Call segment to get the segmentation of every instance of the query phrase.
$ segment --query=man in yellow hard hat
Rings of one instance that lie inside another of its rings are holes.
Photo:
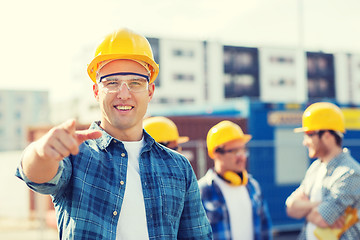
[[[179,136],[178,128],[174,122],[168,118],[160,116],[152,117],[147,118],[143,121],[144,129],[159,143],[171,149],[176,151],[181,152],[182,149],[180,145],[184,143],[189,141],[189,137],[185,136]]]
[[[351,214],[360,210],[360,167],[359,163],[355,161],[346,148],[342,148],[343,135],[345,132],[345,126],[343,114],[339,107],[334,104],[327,102],[318,102],[311,105],[304,111],[302,119],[302,127],[295,129],[295,132],[303,132],[304,136],[303,145],[307,147],[309,157],[317,159],[309,167],[301,184],[286,200],[287,214],[291,217],[299,219],[306,218],[306,224],[299,238],[302,239],[360,239],[360,224],[357,220],[355,215],[349,218],[345,217],[346,209],[354,209]],[[332,234],[336,238],[329,238]],[[322,231],[327,228],[330,231]]]
[[[38,192],[52,196],[56,211],[60,239],[212,239],[211,229],[201,202],[197,180],[189,161],[182,155],[161,146],[148,134],[143,129],[143,119],[155,89],[154,81],[159,69],[153,58],[152,50],[146,38],[127,29],[120,29],[106,36],[96,50],[94,58],[88,66],[88,73],[93,83],[93,93],[100,106],[101,114],[100,121],[93,122],[88,131],[75,131],[75,120],[70,120],[52,129],[44,136],[29,146],[24,152],[22,160],[16,174],[20,178],[32,189]]]
[[[214,240],[231,240],[251,240],[255,239],[259,240],[272,239],[272,232],[271,221],[266,202],[264,201],[259,184],[246,170],[248,150],[246,146],[252,135],[244,134],[240,126],[230,121],[225,120],[217,124],[210,129],[207,135],[207,142],[208,154],[214,161],[214,169],[209,169],[205,176],[199,180],[199,184],[202,200],[213,231]]]

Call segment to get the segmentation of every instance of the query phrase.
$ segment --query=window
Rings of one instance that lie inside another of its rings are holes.
[[[273,87],[294,87],[296,83],[296,80],[294,78],[282,76],[277,78],[275,77],[270,79],[270,85]]]
[[[16,111],[14,114],[15,119],[19,120],[20,118],[21,120],[21,116],[22,116],[20,111]]]
[[[193,74],[184,74],[178,73],[180,74],[174,74],[173,78],[174,78],[175,81],[194,81],[195,78]]]
[[[179,98],[178,101],[178,103],[194,103],[195,102],[193,98]]]
[[[317,53],[307,52],[307,67],[308,89],[308,96],[310,99],[329,98],[335,98],[335,91],[334,68],[334,63],[333,54]]]
[[[15,100],[17,104],[23,104],[25,102],[25,98],[22,96],[17,96]]]
[[[270,58],[270,62],[276,64],[293,64],[295,60],[294,59],[294,58],[290,56],[286,57],[288,56],[271,56]]]
[[[165,98],[160,98],[159,101],[160,103],[165,104],[169,103],[169,99]]]
[[[16,135],[18,136],[22,136],[22,128],[20,126],[16,128]]]
[[[257,48],[252,48],[229,46],[224,46],[224,69],[225,73],[224,78],[224,84],[225,98],[234,98],[246,96],[251,97],[259,97],[259,71],[258,56],[258,52]]]
[[[232,75],[228,74],[225,74],[224,80],[225,84],[225,97],[228,98],[233,98],[247,96],[251,97],[254,96],[258,96],[258,93],[257,80],[253,75],[249,74],[236,74]]]
[[[187,57],[191,58],[194,57],[194,51],[187,49],[173,49],[173,55],[177,57]]]

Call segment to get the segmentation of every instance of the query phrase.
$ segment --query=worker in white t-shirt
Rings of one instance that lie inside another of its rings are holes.
[[[205,176],[199,180],[199,184],[202,201],[212,228],[214,239],[227,239],[256,240],[272,239],[271,219],[267,207],[267,205],[263,199],[259,183],[246,171],[248,152],[246,146],[252,135],[244,134],[241,128],[235,123],[228,121],[222,121],[211,128],[208,133],[207,140],[208,154],[214,161],[214,169],[209,169]]]

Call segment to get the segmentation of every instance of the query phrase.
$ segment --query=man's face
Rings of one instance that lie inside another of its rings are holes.
[[[125,131],[133,129],[142,129],[142,121],[147,109],[148,104],[153,95],[155,87],[154,84],[150,84],[147,90],[140,92],[131,92],[124,83],[123,83],[117,92],[107,92],[105,87],[101,84],[95,84],[93,88],[95,98],[99,103],[102,115],[101,118],[101,127],[111,134],[119,131]],[[115,73],[132,73],[144,75],[148,75],[147,71],[143,66],[136,62],[129,60],[115,60],[105,65],[99,72],[99,77]]]
[[[239,140],[234,140],[223,145],[222,149],[224,150],[224,153],[214,152],[215,158],[215,165],[218,165],[220,169],[216,170],[222,173],[226,171],[242,172],[242,171],[246,170],[247,158],[247,152],[246,145],[243,141]]]
[[[322,139],[322,136],[319,135],[317,131],[312,131],[308,132],[305,132],[304,135],[303,145],[307,147],[308,149],[308,154],[310,158],[320,158],[326,155],[328,151],[326,146]]]

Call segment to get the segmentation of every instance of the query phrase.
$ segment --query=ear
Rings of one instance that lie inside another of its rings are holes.
[[[148,95],[149,93],[148,97],[149,95],[149,102],[151,100],[154,94],[155,88],[155,84],[153,83],[149,85]]]
[[[323,135],[323,136],[327,141],[331,139],[334,139],[335,142],[335,137],[328,131],[326,131]]]
[[[335,139],[334,136],[331,135],[330,132],[326,131],[322,134],[321,138],[318,139],[324,143],[324,144],[329,146],[333,144],[334,141],[335,143]]]
[[[99,101],[99,88],[97,84],[94,84],[93,87],[93,93],[96,100]]]

